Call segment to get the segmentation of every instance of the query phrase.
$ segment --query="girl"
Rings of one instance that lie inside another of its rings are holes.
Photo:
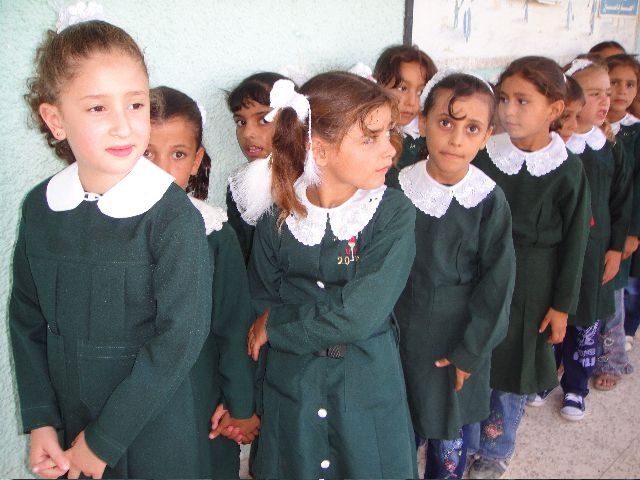
[[[593,46],[589,51],[590,56],[597,56],[598,58],[605,59],[613,55],[625,54],[626,52],[623,46],[619,43],[615,41],[611,40],[601,42]]]
[[[491,352],[506,334],[515,275],[515,256],[511,231],[511,214],[502,190],[487,176],[469,163],[485,145],[492,131],[491,124],[495,107],[495,98],[488,84],[473,76],[460,73],[436,75],[431,81],[423,113],[426,119],[428,158],[400,171],[399,180],[402,190],[418,209],[416,221],[416,256],[408,283],[395,308],[401,335],[401,352],[414,430],[421,441],[427,439],[426,478],[462,478],[466,460],[466,440],[462,434],[468,424],[478,422],[489,415],[489,376]]]
[[[252,317],[248,284],[244,262],[234,231],[226,222],[226,214],[223,209],[211,207],[203,201],[207,197],[211,162],[202,145],[203,120],[197,104],[185,94],[168,87],[158,87],[151,90],[151,132],[150,141],[144,156],[173,176],[180,187],[191,193],[190,200],[199,211],[205,223],[211,261],[215,266],[213,281],[213,304],[210,334],[192,372],[192,377],[197,379],[193,386],[203,400],[198,407],[204,407],[198,418],[210,417],[214,406],[224,403],[224,408],[218,408],[212,429],[228,433],[217,426],[220,415],[228,411],[221,422],[226,428],[230,425],[238,427],[245,443],[254,439],[259,423],[253,412],[253,365],[244,353],[243,346]],[[212,441],[210,449],[203,451],[203,462],[211,467],[216,478],[237,478],[239,470],[239,448],[235,442],[223,438]],[[212,376],[216,382],[209,381]]]
[[[568,153],[560,137],[548,129],[563,111],[566,86],[562,71],[554,61],[541,57],[524,57],[511,63],[498,80],[499,98],[498,115],[506,133],[491,137],[474,162],[502,188],[509,203],[513,219],[513,237],[516,255],[516,278],[507,335],[504,341],[493,352],[491,368],[491,395],[490,416],[482,422],[478,458],[470,468],[470,478],[496,478],[502,475],[515,448],[516,433],[523,411],[526,395],[551,388],[558,384],[552,344],[561,342],[564,336],[568,314],[575,310],[590,218],[588,184],[579,158]]]
[[[38,51],[36,75],[29,83],[28,101],[41,130],[58,155],[74,163],[31,191],[24,202],[13,267],[14,278],[9,319],[24,430],[31,433],[30,465],[37,474],[51,479],[68,472],[69,478],[88,477],[208,477],[211,466],[201,463],[201,449],[207,448],[208,418],[198,418],[200,406],[191,371],[208,334],[211,317],[211,272],[202,220],[172,177],[141,156],[150,140],[148,76],[142,52],[126,32],[100,20],[75,24],[57,34],[51,33]],[[58,442],[57,429],[63,430],[63,455]]]
[[[247,348],[255,361],[262,346],[268,343],[263,389],[263,414],[260,440],[253,468],[257,478],[414,478],[417,474],[413,435],[405,394],[392,309],[407,280],[415,252],[414,231],[415,213],[409,201],[400,192],[386,188],[383,181],[397,150],[392,143],[397,107],[393,98],[373,82],[346,72],[329,72],[310,79],[300,89],[304,96],[296,93],[290,80],[276,83],[271,96],[277,114],[272,159],[272,185],[277,209],[264,216],[257,224],[249,272],[249,279],[256,311],[262,313],[250,329]]]
[[[571,77],[567,77],[567,93],[565,99],[565,107],[559,119],[552,125],[551,129],[557,132],[565,143],[568,142],[571,137],[576,131],[578,127],[578,116],[586,102],[584,94],[580,86],[576,80]]]
[[[248,205],[248,192],[253,186],[244,185],[240,179],[249,178],[243,171],[248,169],[256,179],[258,184],[262,184],[268,168],[268,158],[272,151],[272,140],[274,132],[274,124],[263,120],[265,115],[271,112],[269,94],[275,82],[287,78],[277,73],[267,72],[262,72],[247,77],[227,95],[227,104],[236,125],[236,137],[240,148],[250,164],[230,176],[226,200],[227,208],[229,215],[229,222],[237,234],[246,264],[248,264],[252,246],[255,225],[257,220],[254,209],[263,210],[258,207]]]
[[[585,413],[585,398],[588,393],[588,381],[594,370],[596,359],[597,333],[599,328],[599,320],[614,313],[614,287],[613,280],[617,274],[629,224],[630,206],[630,179],[628,169],[623,156],[615,152],[600,128],[605,122],[610,100],[610,84],[606,69],[586,59],[577,59],[566,72],[579,83],[585,95],[585,104],[578,117],[577,129],[567,143],[569,149],[580,156],[590,184],[592,217],[590,233],[584,262],[579,301],[575,316],[570,316],[570,323],[562,349],[562,360],[564,367],[561,383],[564,393],[564,399],[560,413],[566,420],[581,420]]]
[[[399,114],[398,125],[402,128],[404,139],[402,153],[396,164],[388,172],[385,184],[399,189],[398,178],[399,171],[406,166],[414,164],[418,158],[418,153],[424,148],[425,142],[423,128],[423,122],[420,118],[421,98],[422,92],[426,84],[438,70],[433,61],[427,54],[415,47],[399,45],[387,48],[381,55],[376,63],[373,74],[374,79],[398,100]]]

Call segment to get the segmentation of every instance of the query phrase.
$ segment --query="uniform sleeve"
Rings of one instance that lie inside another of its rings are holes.
[[[248,265],[252,247],[255,228],[247,223],[243,220],[231,193],[230,188],[227,188],[226,201],[228,216],[228,222],[233,228],[237,236],[244,260],[245,265]]]
[[[155,335],[139,352],[131,372],[114,390],[95,421],[89,423],[85,430],[87,443],[91,450],[111,466],[115,464],[149,421],[157,416],[184,380],[197,359],[210,330],[212,269],[202,218],[190,204],[183,213],[167,221],[159,233],[152,236],[151,247],[156,262],[153,279],[153,290],[156,304]]]
[[[558,269],[553,298],[551,307],[560,312],[574,314],[577,307],[584,258],[589,232],[591,216],[591,200],[588,182],[584,169],[578,158],[572,155],[575,162],[575,167],[565,185],[558,203],[562,218],[562,240],[558,246]]]
[[[331,297],[339,299],[326,302],[310,303],[295,305],[288,304],[272,306],[267,324],[267,332],[271,348],[282,351],[302,355],[325,349],[337,344],[350,344],[369,337],[381,328],[391,312],[407,281],[415,255],[415,209],[406,198],[397,195],[399,202],[386,205],[385,211],[388,215],[380,215],[376,222],[369,242],[360,252],[360,258],[354,278],[341,288],[341,294]],[[382,202],[378,208],[383,208]]]
[[[47,426],[61,428],[62,424],[56,396],[50,380],[47,356],[47,323],[42,313],[26,252],[26,208],[24,208],[19,227],[18,237],[13,259],[13,283],[9,307],[9,326],[20,402],[23,430],[26,434],[36,428]]]
[[[631,161],[621,142],[618,142],[613,146],[612,151],[614,158],[614,177],[611,186],[609,201],[609,206],[611,218],[611,235],[609,249],[622,252],[624,249],[626,238],[628,234],[631,217],[632,197],[632,176]]]
[[[481,236],[478,248],[478,280],[469,302],[470,321],[466,329],[461,343],[454,348],[447,358],[454,365],[464,371],[473,374],[480,365],[484,363],[494,349],[506,335],[509,319],[510,307],[515,281],[515,254],[512,237],[512,226],[510,209],[501,190],[496,190],[496,202],[485,210],[480,228]]]
[[[628,235],[640,236],[640,134],[635,135],[635,141],[629,150],[627,158],[630,164],[632,175],[632,199],[631,216]]]
[[[254,365],[246,350],[248,329],[255,317],[251,303],[245,264],[236,236],[231,226],[225,224],[221,230],[210,235],[219,238],[214,253],[214,262],[212,331],[219,353],[219,384],[223,392],[225,406],[234,418],[248,418],[254,413]]]

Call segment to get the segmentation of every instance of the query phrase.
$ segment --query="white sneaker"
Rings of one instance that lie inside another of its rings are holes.
[[[583,419],[585,414],[585,405],[584,398],[580,395],[575,394],[571,393],[566,393],[564,397],[563,403],[560,412],[561,416],[566,419],[572,421],[578,421]]]

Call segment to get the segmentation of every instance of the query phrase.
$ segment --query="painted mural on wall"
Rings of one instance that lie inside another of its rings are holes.
[[[623,44],[631,51],[636,47],[638,0],[414,0],[412,39],[414,43],[434,57],[439,65],[477,69],[501,67],[516,57],[535,54],[549,56],[563,63],[584,52],[600,41],[613,39]]]

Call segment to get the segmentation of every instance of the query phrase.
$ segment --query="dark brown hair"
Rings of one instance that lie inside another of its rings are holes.
[[[634,72],[639,83],[640,81],[640,64],[637,59],[636,55],[622,54],[618,54],[606,58],[604,61],[607,66],[609,72],[616,68],[621,67],[627,67],[631,68]]]
[[[378,59],[374,68],[373,76],[379,84],[385,87],[390,85],[393,88],[397,87],[402,80],[400,73],[400,67],[402,63],[418,63],[424,73],[425,83],[429,81],[437,71],[437,67],[431,58],[417,47],[413,46],[395,45],[384,50]]]
[[[584,105],[586,101],[583,90],[578,82],[572,77],[566,77],[567,81],[567,93],[565,99],[565,105],[578,101]],[[550,131],[559,131],[562,127],[562,120],[563,116],[561,115],[559,118],[553,121],[550,127]]]
[[[376,83],[351,73],[343,72],[328,72],[313,77],[300,88],[300,92],[308,98],[311,108],[311,124],[312,134],[334,145],[339,145],[347,132],[354,124],[358,124],[363,131],[367,133],[366,122],[367,116],[375,109],[386,105],[392,109],[392,119],[396,119],[398,115],[396,102],[394,98]],[[308,144],[308,119],[304,123],[299,121],[295,111],[289,107],[278,112],[273,142],[272,163],[272,189],[275,202],[281,210],[278,222],[279,227],[289,214],[294,213],[300,216],[306,216],[306,210],[295,194],[294,183],[303,173]],[[392,143],[398,152],[401,147],[400,135],[392,135]]]
[[[608,41],[604,41],[599,43],[595,45],[589,50],[588,54],[598,54],[602,51],[608,49],[613,48],[622,50],[623,53],[627,53],[626,52],[625,48],[619,43],[615,41],[612,40]]]
[[[27,83],[28,92],[24,96],[30,107],[32,121],[45,136],[49,146],[53,148],[57,156],[69,163],[73,163],[75,159],[67,140],[57,140],[39,115],[39,107],[42,103],[57,104],[65,84],[74,78],[83,61],[97,52],[102,53],[121,52],[140,62],[144,70],[148,74],[142,51],[130,35],[120,28],[103,21],[92,20],[67,27],[58,34],[49,30],[45,39],[37,49],[35,58],[36,70],[34,77],[30,78]]]
[[[196,102],[189,96],[175,89],[164,86],[154,88],[150,90],[151,106],[151,123],[162,123],[173,118],[181,118],[193,126],[194,138],[197,148],[202,147],[203,127],[201,112]],[[190,176],[186,190],[187,193],[192,193],[195,198],[205,200],[208,195],[211,160],[205,149],[205,152],[196,175]]]
[[[249,102],[253,101],[266,106],[270,106],[270,93],[275,82],[282,79],[289,79],[283,75],[272,72],[261,72],[252,75],[241,81],[232,91],[227,94],[227,105],[232,114],[243,108],[248,107]]]
[[[566,96],[566,86],[565,77],[561,68],[556,62],[546,57],[534,56],[528,56],[514,60],[499,77],[497,88],[499,89],[502,84],[507,78],[518,75],[533,84],[537,91],[547,97],[550,103],[560,100],[564,100]]]

